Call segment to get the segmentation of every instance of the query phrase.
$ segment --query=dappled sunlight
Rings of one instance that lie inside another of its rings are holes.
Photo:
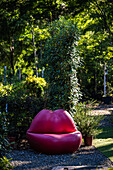
[[[32,163],[32,161],[13,161],[12,159],[11,164],[12,166],[16,167],[29,164],[30,163]]]
[[[109,159],[113,162],[113,138],[109,138],[111,137],[105,138],[104,136],[104,139],[100,133],[100,137],[98,139],[99,134],[97,137],[98,138],[93,140],[93,145],[101,152],[106,156],[110,158]],[[107,135],[109,135],[107,132],[106,130]]]
[[[113,138],[108,138],[106,139],[94,139],[93,144],[95,145],[96,143],[96,147],[101,147],[106,146],[110,144],[113,146]]]
[[[97,144],[96,145],[97,149],[101,152],[106,156],[110,158],[109,159],[113,162],[113,139],[111,138],[112,139],[108,139],[105,144],[103,141],[104,140],[99,140]]]
[[[93,115],[94,114],[95,116],[95,114],[98,115],[111,115],[113,110],[113,105],[105,105],[99,104],[101,105],[95,105],[92,109],[91,111]]]
[[[103,110],[93,110],[91,111],[92,115],[111,115],[111,112],[108,110],[107,109],[105,110],[101,109]]]
[[[42,169],[47,169],[59,166],[77,166],[77,167],[81,166],[85,167],[103,165],[103,163],[107,163],[107,158],[96,149],[95,148],[94,146],[81,146],[80,149],[72,154],[54,155],[48,155],[35,152],[31,150],[27,150],[19,152],[20,151],[16,150],[12,153],[13,160],[11,160],[11,165],[15,166],[15,169],[27,169],[31,167],[35,169],[35,168]],[[18,157],[16,156],[17,154],[18,156]],[[87,161],[87,166],[86,164]]]

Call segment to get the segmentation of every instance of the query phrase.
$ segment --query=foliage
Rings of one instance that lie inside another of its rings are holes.
[[[73,117],[76,125],[78,129],[82,134],[83,138],[85,136],[90,136],[99,134],[101,131],[100,129],[99,131],[99,126],[101,121],[103,118],[103,116],[99,115],[92,115],[91,110],[92,101],[91,103],[90,101],[88,106],[85,102],[83,103],[79,102],[81,103],[78,103],[75,107],[75,111],[73,113]]]
[[[62,4],[60,1],[42,0],[38,1],[32,0],[34,1],[28,0],[30,1],[17,1],[11,0],[7,1],[1,0],[0,3],[1,8],[0,9],[0,51],[1,51],[0,55],[1,63],[4,67],[5,64],[7,67],[10,66],[11,72],[14,76],[15,70],[14,65],[20,63],[18,64],[24,65],[23,60],[25,60],[25,64],[28,66],[35,63],[33,55],[34,52],[33,49],[32,31],[37,40],[37,44],[36,47],[38,53],[39,47],[39,41],[44,39],[44,36],[40,30],[40,27],[42,27],[42,25],[47,25],[48,21],[52,21],[58,18],[58,16],[62,14],[63,9]]]
[[[0,168],[2,168],[2,170],[13,170],[14,167],[10,165],[10,162],[8,162],[12,159],[8,159],[4,156],[3,158],[0,158]]]
[[[78,52],[76,48],[76,44],[78,37],[78,31],[76,25],[73,20],[66,20],[63,16],[59,19],[52,23],[49,29],[49,32],[51,36],[47,39],[44,50],[44,55],[42,58],[42,63],[45,68],[45,71],[44,76],[48,84],[47,98],[46,103],[46,107],[51,107],[49,108],[54,109],[63,108],[67,110],[71,110],[73,106],[78,100],[80,96],[80,92],[76,74],[76,67],[77,69],[79,63],[79,59]]]
[[[69,12],[69,15],[73,16],[73,17],[77,15],[78,14],[79,14],[83,11],[85,10],[83,9],[88,9],[90,4],[93,0],[87,1],[88,0],[81,1],[77,0],[73,0],[69,1],[71,0],[65,0],[67,1],[63,1],[65,8],[65,16],[67,16]]]
[[[38,78],[30,76],[29,77],[25,79],[27,80],[17,84],[13,85],[1,86],[0,93],[0,99],[1,111],[2,113],[6,111],[6,103],[7,105],[7,113],[6,117],[8,130],[8,134],[18,137],[20,134],[25,136],[26,131],[30,125],[32,120],[37,113],[44,108],[44,89],[46,85],[46,83],[44,79],[39,77]]]
[[[8,126],[6,116],[7,118],[7,114],[5,112],[1,113],[0,111],[0,157],[4,157],[2,156],[4,155],[10,151],[11,149],[11,147],[7,137],[8,133],[7,135],[8,130]]]
[[[45,85],[46,87],[46,83],[44,79],[45,78],[37,77],[37,78],[34,76],[28,76],[25,81],[22,81],[18,83],[13,84],[9,85],[11,84],[4,86],[1,82],[0,89],[0,95],[4,96],[4,95],[8,96],[17,97],[15,96],[21,97],[21,98],[26,96],[27,95],[31,96],[34,95],[38,97],[43,96],[44,90]]]
[[[0,99],[0,102],[2,107],[1,109],[2,111],[5,110],[6,102],[8,107],[7,109],[8,111],[7,117],[8,127],[8,135],[10,136],[14,136],[18,138],[20,135],[25,137],[26,131],[29,127],[32,121],[32,120],[37,113],[42,110],[44,105],[44,101],[42,97],[38,98],[37,97],[33,95],[34,96],[27,96],[23,98],[21,98],[17,96],[14,97],[8,96],[7,97],[5,96]]]
[[[0,56],[1,66],[7,66],[8,70],[10,67],[9,75],[7,79],[11,79],[9,83],[12,83],[12,75],[16,74],[15,79],[16,81],[17,71],[17,67],[20,68],[23,76],[28,73],[29,70],[35,70],[35,66],[39,70],[41,67],[44,50],[43,50],[45,42],[47,38],[52,36],[48,34],[52,31],[48,31],[48,27],[52,24],[52,22],[59,18],[59,16],[64,16],[71,19],[73,18],[77,21],[78,29],[81,30],[81,35],[79,37],[80,42],[78,43],[80,52],[79,56],[83,59],[82,62],[81,67],[77,70],[78,74],[77,74],[83,95],[84,97],[101,99],[103,95],[103,84],[104,64],[106,64],[108,73],[106,78],[111,88],[113,85],[113,81],[112,77],[113,73],[113,61],[112,57],[113,51],[113,31],[112,22],[113,4],[111,0],[92,0],[88,1],[70,0],[65,1],[63,0],[57,0],[53,1],[49,0],[31,1],[20,1],[8,0],[10,1],[1,0],[0,3],[1,8],[0,9]],[[0,78],[3,83],[3,73]],[[34,57],[34,52],[36,52],[36,57]],[[33,41],[33,36],[34,38],[34,44]]]
[[[78,22],[78,27],[81,31],[80,40],[78,43],[79,48],[80,52],[80,56],[82,59],[82,64],[78,71],[78,78],[81,85],[81,89],[84,97],[93,98],[101,100],[103,95],[103,89],[104,83],[103,79],[104,75],[104,65],[106,65],[106,73],[107,87],[108,89],[108,82],[112,88],[113,84],[113,80],[112,77],[113,71],[112,64],[113,66],[112,53],[113,49],[112,48],[112,19],[113,4],[109,1],[105,0],[101,1],[97,0],[89,3],[89,8],[83,11],[75,17],[77,22]]]
[[[46,83],[44,79],[45,78],[37,77],[38,78],[30,76],[26,78],[26,82],[24,84],[24,88],[27,89],[27,93],[30,94],[37,94],[37,97],[43,96],[42,95],[44,92],[43,86],[44,88],[46,85]]]

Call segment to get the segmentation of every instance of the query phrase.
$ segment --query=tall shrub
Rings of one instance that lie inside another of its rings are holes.
[[[79,61],[79,57],[78,52],[76,48],[78,36],[78,30],[76,24],[71,20],[66,20],[63,16],[59,19],[52,23],[49,29],[50,36],[47,40],[45,44],[43,60],[43,64],[45,67],[45,72],[44,77],[48,83],[48,87],[46,104],[45,106],[54,110],[54,109],[58,109],[62,108],[71,111],[73,107],[77,102],[81,95],[77,77],[76,72],[76,68],[78,67]]]
[[[2,113],[6,111],[6,103],[7,105],[7,112],[6,117],[7,123],[8,135],[12,136],[12,135],[17,137],[21,135],[24,135],[25,137],[26,131],[29,127],[34,117],[39,111],[43,109],[44,105],[44,90],[46,86],[46,82],[44,79],[44,78],[32,76],[30,76],[26,78],[26,80],[21,82],[17,84],[7,85],[8,86],[3,86],[3,84],[0,85],[0,112]]]

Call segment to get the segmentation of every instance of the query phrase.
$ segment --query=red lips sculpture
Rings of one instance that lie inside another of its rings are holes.
[[[68,112],[62,109],[56,110],[57,111],[52,111],[44,109],[37,114],[33,120],[30,127],[27,131],[27,137],[30,144],[32,148],[39,152],[49,154],[59,154],[72,153],[77,150],[80,146],[82,141],[82,136],[80,132],[77,129],[72,118]]]

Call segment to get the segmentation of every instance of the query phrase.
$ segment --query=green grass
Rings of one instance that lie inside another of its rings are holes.
[[[104,127],[103,130],[104,131],[100,134],[95,137],[97,138],[94,138],[93,143],[94,146],[101,152],[106,156],[113,162],[113,127]]]

